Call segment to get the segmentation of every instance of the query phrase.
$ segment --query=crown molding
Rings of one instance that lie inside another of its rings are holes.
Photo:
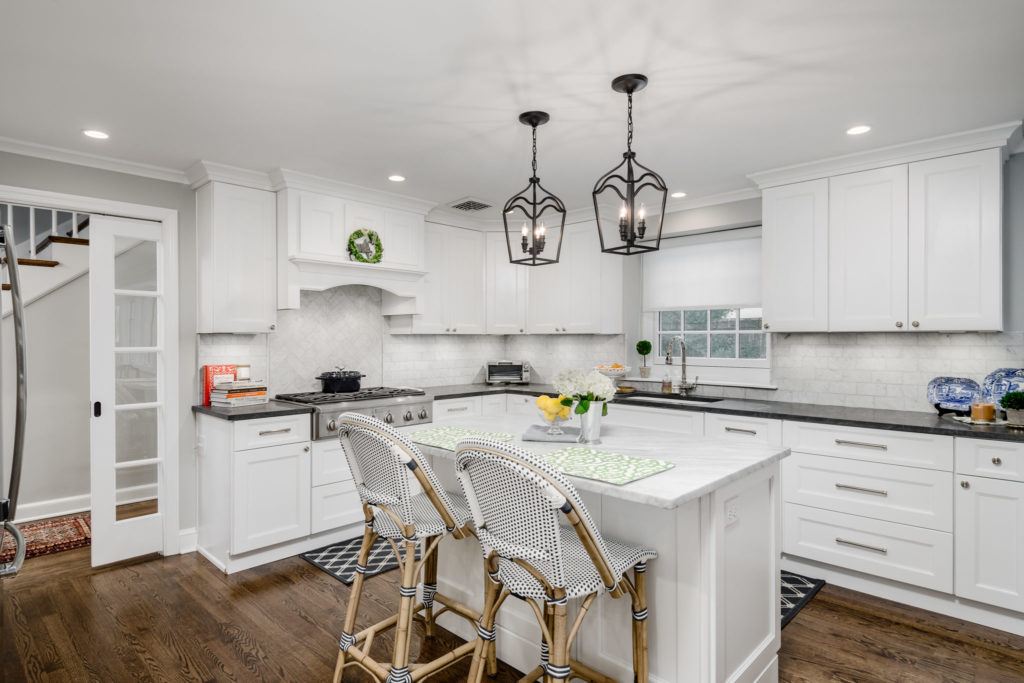
[[[1009,149],[1016,147],[1021,136],[1021,121],[1018,120],[978,129],[829,158],[812,162],[792,165],[750,174],[748,178],[760,188],[764,188],[888,166],[992,148],[1001,148],[1006,158]]]
[[[23,141],[0,136],[0,151],[31,157],[44,159],[88,167],[182,184],[188,184],[187,176],[178,170],[94,154]]]
[[[212,181],[220,182],[269,191],[275,190],[269,174],[219,163],[204,160],[200,160],[186,170],[185,174],[192,189],[196,189]]]
[[[437,206],[436,202],[378,190],[287,169],[279,168],[270,172],[269,176],[272,190],[278,191],[286,189],[307,191],[334,196],[352,201],[369,203],[395,209],[408,211],[425,215]]]

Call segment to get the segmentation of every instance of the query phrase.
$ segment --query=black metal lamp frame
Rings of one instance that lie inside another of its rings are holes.
[[[523,112],[519,117],[520,122],[531,127],[533,144],[532,171],[528,186],[508,200],[504,206],[502,214],[510,263],[521,265],[536,266],[555,264],[559,261],[565,224],[566,210],[563,202],[540,184],[537,174],[537,127],[548,122],[550,118],[547,113],[540,111]],[[547,246],[547,228],[541,220],[543,214],[549,210],[553,212],[559,222],[557,226],[558,235],[553,258],[541,256]],[[518,251],[525,255],[519,258],[514,257],[509,220],[514,214],[520,211],[528,222],[528,234],[520,234]]]
[[[646,76],[639,74],[627,74],[612,80],[613,91],[627,94],[627,149],[620,164],[597,180],[592,193],[594,209],[602,252],[627,255],[656,251],[660,248],[664,215],[668,194],[667,185],[659,174],[636,161],[636,154],[632,150],[633,127],[632,112],[633,93],[643,89],[648,83]],[[620,215],[618,222],[619,237],[622,244],[617,246],[606,246],[602,224],[602,214],[599,205],[599,196],[607,191],[613,192],[625,205],[624,215]],[[635,203],[640,192],[648,187],[661,193],[661,206],[657,216],[656,232],[652,238],[646,239],[648,228],[646,216],[641,216],[638,221]]]

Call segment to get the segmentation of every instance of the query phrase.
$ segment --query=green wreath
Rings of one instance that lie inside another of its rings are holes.
[[[352,260],[364,263],[375,264],[381,261],[383,254],[383,248],[381,240],[377,232],[367,229],[359,229],[350,234],[348,241],[348,252]]]

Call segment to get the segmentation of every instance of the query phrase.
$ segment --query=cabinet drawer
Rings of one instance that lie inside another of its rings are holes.
[[[696,411],[686,411],[623,405],[613,403],[609,408],[609,414],[604,420],[607,425],[621,425],[635,427],[642,427],[701,437],[704,433],[704,414]]]
[[[494,394],[481,396],[481,413],[485,416],[506,416],[506,394]]]
[[[705,436],[709,438],[725,439],[748,442],[764,443],[770,445],[782,445],[782,424],[781,420],[707,413],[704,422]]]
[[[310,437],[311,418],[309,414],[294,415],[250,420],[239,420],[234,423],[234,450],[238,451],[297,442],[309,441]]]
[[[313,442],[311,463],[312,469],[312,485],[315,487],[339,482],[352,480],[353,478],[342,448],[338,440],[332,439]]]
[[[955,446],[956,456],[956,470],[958,474],[969,475],[1024,482],[1024,443],[1018,443],[976,439],[957,438]]]
[[[953,587],[953,534],[787,503],[784,507],[783,548],[785,553],[950,594]]]
[[[316,486],[312,488],[311,509],[311,533],[316,533],[354,524],[362,524],[364,517],[361,502],[355,488],[354,482],[348,481],[320,486]],[[353,537],[362,533],[361,526],[353,533]]]
[[[536,406],[536,397],[532,396],[515,394],[508,394],[506,397],[506,406],[507,414],[512,415],[524,415],[539,416]]]
[[[435,400],[433,404],[433,417],[435,420],[453,417],[481,416],[481,396],[470,397],[454,399]]]
[[[920,433],[871,429],[789,421],[784,422],[784,441],[792,451],[810,453],[899,465],[905,465],[953,472],[953,438]]]
[[[891,522],[913,525],[951,533],[953,524],[953,474],[945,472],[801,453],[794,453],[782,461],[784,502],[868,517]]]

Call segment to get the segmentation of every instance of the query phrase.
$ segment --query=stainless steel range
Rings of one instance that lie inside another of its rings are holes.
[[[354,392],[340,393],[310,392],[275,395],[276,400],[313,406],[312,433],[313,440],[334,438],[337,433],[337,418],[344,412],[356,412],[376,417],[391,425],[400,426],[428,423],[432,422],[432,400],[426,396],[424,390],[409,388],[371,387]]]

